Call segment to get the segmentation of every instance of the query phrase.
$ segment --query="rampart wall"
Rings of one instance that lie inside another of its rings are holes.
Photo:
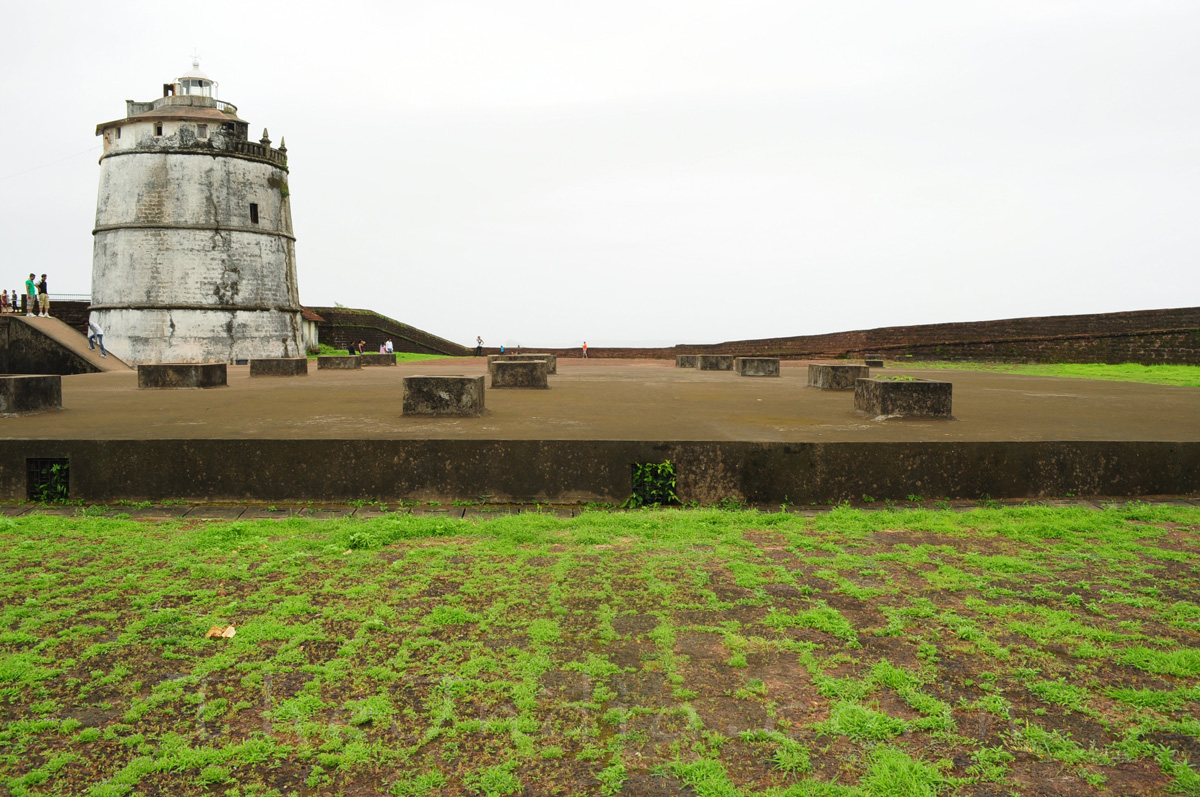
[[[650,358],[673,359],[676,355],[709,353],[790,358],[859,358],[868,353],[879,353],[890,359],[974,360],[983,361],[1171,364],[1200,364],[1200,307],[1112,313],[1020,318],[1003,320],[890,327],[806,336],[725,342],[714,344],[685,344],[664,348],[589,348],[589,358]],[[564,349],[527,347],[526,351],[543,351],[566,357],[581,357],[580,348]]]

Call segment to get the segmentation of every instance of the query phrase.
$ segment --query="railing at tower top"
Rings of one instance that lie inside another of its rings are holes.
[[[281,167],[286,169],[286,153],[257,142],[235,140],[230,143],[230,148],[233,152],[269,161]]]

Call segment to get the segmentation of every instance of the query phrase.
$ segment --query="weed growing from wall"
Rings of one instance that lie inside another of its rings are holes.
[[[676,486],[676,476],[673,464],[668,460],[661,463],[635,463],[632,467],[632,493],[622,506],[633,508],[645,506],[655,506],[679,504],[675,490]]]

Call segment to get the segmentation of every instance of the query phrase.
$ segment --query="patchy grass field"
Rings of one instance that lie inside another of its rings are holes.
[[[367,521],[141,522],[89,517],[0,519],[0,790],[12,794],[333,794],[934,795],[1200,793],[1200,570],[1200,509],[1136,506],[1106,510],[1027,508],[866,513],[843,508],[816,517],[709,510],[588,513],[569,521],[528,514],[475,523],[401,515]],[[209,627],[233,624],[234,638],[205,639]]]
[[[1111,381],[1121,381],[1182,386],[1200,387],[1200,366],[1181,365],[1101,364],[1021,364],[966,362],[923,362],[901,360],[895,366],[928,369],[965,370],[984,371],[1057,377],[1080,378]]]

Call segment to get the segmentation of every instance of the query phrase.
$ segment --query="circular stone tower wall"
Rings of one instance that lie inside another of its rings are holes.
[[[94,237],[92,309],[104,330],[106,346],[129,363],[232,361],[245,358],[303,356],[300,313],[287,182],[286,148],[272,149],[265,133],[261,142],[246,141],[246,123],[236,117],[236,108],[207,96],[180,95],[181,78],[173,93],[151,103],[130,102],[126,119],[100,125],[96,132],[104,137]]]

